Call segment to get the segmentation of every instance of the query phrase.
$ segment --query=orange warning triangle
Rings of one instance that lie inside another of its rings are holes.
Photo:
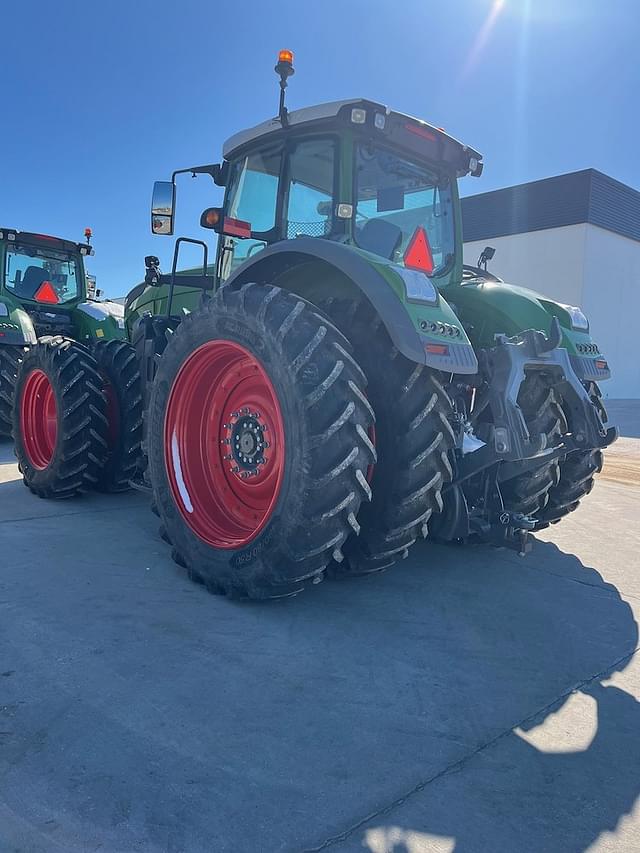
[[[36,292],[34,297],[35,301],[52,304],[57,304],[59,300],[58,296],[50,281],[44,280]]]
[[[404,254],[404,261],[405,267],[422,271],[429,275],[433,272],[434,266],[433,258],[431,249],[426,231],[423,226],[418,226],[415,231],[408,244]]]

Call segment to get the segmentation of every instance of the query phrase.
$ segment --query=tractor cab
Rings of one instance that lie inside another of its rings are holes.
[[[0,248],[2,252],[1,285],[2,292],[28,306],[63,306],[83,300],[87,297],[84,264],[84,257],[93,251],[89,244],[78,244],[59,238],[2,228],[0,232]]]
[[[355,99],[333,102],[288,112],[281,97],[279,116],[236,134],[223,145],[223,164],[176,171],[171,182],[157,182],[152,205],[152,231],[156,234],[172,234],[176,174],[208,172],[217,184],[225,186],[223,207],[204,210],[200,225],[220,233],[216,270],[217,283],[224,283],[246,263],[274,244],[308,238],[343,244],[384,262],[423,272],[440,288],[462,279],[462,244],[457,179],[465,174],[480,175],[482,171],[481,155],[436,127],[369,100]],[[291,52],[283,51],[276,67],[283,84],[293,71]]]
[[[85,229],[85,243],[75,242],[58,237],[0,228],[0,315],[13,319],[11,335],[7,330],[1,343],[30,344],[35,337],[51,334],[87,339],[98,337],[123,337],[122,307],[106,302],[100,302],[95,277],[87,274],[84,263],[87,256],[95,254],[90,242],[92,234],[91,229]]]

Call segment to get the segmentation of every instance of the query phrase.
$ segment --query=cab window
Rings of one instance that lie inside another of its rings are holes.
[[[252,153],[234,164],[232,168],[227,199],[228,217],[249,222],[253,233],[261,236],[251,239],[225,238],[223,265],[225,278],[250,256],[255,254],[275,239],[275,232],[279,179],[282,155],[281,148],[279,147]]]
[[[335,146],[333,140],[325,138],[300,141],[290,153],[288,163],[288,187],[285,218],[286,238],[291,239],[301,236],[323,237],[329,235],[333,229],[333,213]]]
[[[35,300],[37,293],[45,282],[49,282],[60,303],[72,301],[78,298],[81,294],[80,286],[81,274],[76,260],[61,252],[27,245],[16,245],[6,250],[4,280],[5,288],[19,299]]]

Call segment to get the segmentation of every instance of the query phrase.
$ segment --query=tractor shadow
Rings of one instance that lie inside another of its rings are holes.
[[[461,763],[451,765],[436,781],[413,793],[393,811],[363,824],[340,849],[376,853],[484,853],[490,849],[493,853],[583,853],[605,833],[620,829],[620,819],[633,812],[640,790],[640,702],[636,699],[638,674],[631,689],[617,686],[638,645],[638,628],[631,609],[613,585],[605,583],[598,572],[550,543],[537,541],[528,567],[502,552],[493,557],[513,566],[513,570],[540,576],[541,586],[560,597],[544,601],[525,583],[516,596],[489,580],[475,602],[482,611],[495,596],[494,627],[485,622],[482,634],[476,634],[474,662],[483,685],[477,690],[465,690],[464,707],[478,723],[488,710],[497,720],[505,709],[512,721],[502,736]],[[492,557],[480,547],[467,553],[469,572]],[[520,697],[529,697],[530,708],[539,710],[518,721]],[[456,662],[467,644],[458,632],[451,645]],[[544,686],[560,688],[557,701],[544,705]],[[463,671],[451,672],[450,686],[466,676]],[[575,588],[573,601],[563,596],[562,586]],[[543,575],[552,572],[561,584],[549,584]],[[630,840],[622,849],[637,849]],[[520,609],[525,596],[528,610]],[[486,732],[490,731],[489,718],[485,718]],[[476,616],[465,614],[476,624]]]
[[[22,522],[0,524],[4,553],[0,650],[12,677],[0,678],[0,756],[4,769],[0,800],[20,822],[22,845],[39,852],[101,844],[107,850],[180,851],[302,851],[340,837],[331,850],[417,853],[425,848],[424,836],[444,836],[458,853],[580,852],[630,812],[640,791],[640,706],[629,694],[602,681],[626,668],[639,636],[631,607],[598,571],[550,543],[538,542],[527,559],[483,547],[455,548],[423,544],[392,571],[362,580],[324,582],[287,601],[242,605],[209,595],[173,564],[146,502],[134,496],[95,496],[73,504],[74,514],[30,521],[33,507],[47,507],[16,482],[0,483],[0,508],[25,493]],[[570,713],[567,731],[588,732],[577,747],[539,741],[538,729]],[[19,837],[0,825],[0,848]],[[38,559],[38,536],[47,539],[47,560]],[[590,706],[589,714],[573,706],[576,695]]]

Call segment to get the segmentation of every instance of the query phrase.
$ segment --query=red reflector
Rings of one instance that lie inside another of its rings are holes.
[[[408,131],[416,135],[434,142],[438,139],[432,131],[425,127],[418,125],[411,124],[407,123],[405,127]]]
[[[425,272],[428,276],[433,272],[434,264],[431,249],[426,231],[423,226],[418,226],[408,244],[404,254],[404,263],[405,267],[414,269]]]
[[[39,234],[34,234],[30,236],[36,237],[39,239],[45,240],[53,242],[63,242],[58,238],[47,235]]]
[[[447,355],[449,351],[448,345],[431,343],[425,344],[425,349],[428,354],[441,355]]]
[[[607,369],[608,365],[606,361],[604,360],[599,359],[595,361],[595,365],[597,369]]]
[[[50,281],[44,281],[34,295],[34,299],[39,302],[51,304],[57,304],[59,300],[58,296]]]
[[[224,219],[222,232],[226,235],[247,238],[251,237],[251,224],[248,222],[227,217],[224,218]]]

